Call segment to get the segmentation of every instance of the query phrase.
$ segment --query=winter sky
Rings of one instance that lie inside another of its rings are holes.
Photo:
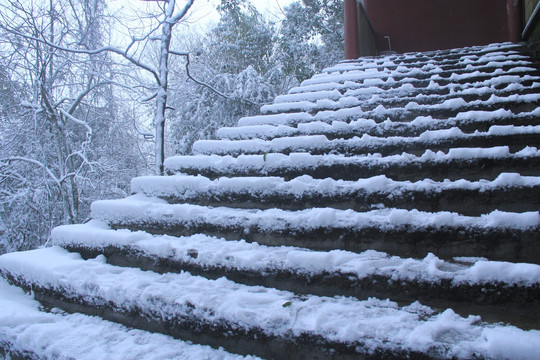
[[[219,15],[215,9],[216,5],[219,4],[220,0],[196,0],[189,13],[188,25],[204,32],[210,27],[219,21]],[[113,0],[108,3],[112,9],[117,9],[122,15],[136,17],[139,15],[141,10],[145,12],[152,12],[153,8],[157,6],[153,1],[133,0]],[[282,9],[295,0],[251,0],[260,12],[270,21],[279,21],[283,16]],[[176,7],[180,8],[183,4],[183,1],[179,0]]]

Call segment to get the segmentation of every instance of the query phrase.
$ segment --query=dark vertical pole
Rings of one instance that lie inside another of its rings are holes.
[[[356,0],[344,0],[344,11],[345,43],[345,59],[355,59],[359,57],[359,39],[358,28],[357,9],[357,5]]]
[[[522,24],[522,0],[506,0],[507,15],[508,33],[508,41],[515,42],[521,42],[521,33],[523,29]]]

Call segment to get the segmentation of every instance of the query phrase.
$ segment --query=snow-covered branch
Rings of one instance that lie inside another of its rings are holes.
[[[10,163],[14,161],[21,161],[30,163],[42,168],[60,189],[62,189],[61,180],[56,177],[48,167],[41,162],[37,160],[29,158],[17,156],[13,156],[15,157],[4,158],[6,159],[0,159],[0,163],[5,162]]]
[[[208,89],[218,95],[229,100],[237,100],[232,97],[228,95],[221,92],[214,87],[209,84],[196,79],[192,75],[190,71],[190,54],[171,50],[170,51],[171,54],[184,57],[186,60],[185,66],[186,72],[187,77],[191,80],[197,84],[202,86]],[[243,101],[251,105],[258,106],[265,105],[261,103],[257,103],[245,98],[240,98],[239,100]]]
[[[8,28],[4,25],[0,24],[0,27],[9,32],[26,39],[39,42],[54,49],[70,53],[90,55],[95,55],[107,52],[119,55],[134,65],[150,73],[159,84],[161,82],[158,74],[152,67],[133,57],[127,54],[128,49],[123,50],[112,46],[105,46],[94,49],[90,49],[70,48],[53,43],[46,39],[43,34],[39,37],[23,33],[15,29]]]
[[[69,120],[73,122],[86,128],[88,136],[92,136],[93,131],[92,130],[92,129],[88,124],[87,122],[80,120],[76,118],[66,111],[60,108],[59,109],[60,113],[63,115]]]

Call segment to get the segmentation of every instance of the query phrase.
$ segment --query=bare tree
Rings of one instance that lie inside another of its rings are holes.
[[[99,148],[103,143],[100,135],[110,133],[114,127],[116,107],[112,94],[115,72],[108,53],[91,53],[94,47],[101,47],[104,0],[51,0],[33,3],[16,1],[0,2],[0,65],[2,86],[9,90],[9,97],[1,97],[0,130],[2,140],[0,144],[0,216],[5,229],[13,230],[9,236],[18,242],[13,248],[26,248],[39,245],[48,234],[51,227],[64,222],[75,223],[81,219],[81,197],[86,197],[104,178],[97,178],[96,173],[105,174],[111,168],[109,159],[102,158]],[[62,47],[80,50],[76,52],[61,52]]]

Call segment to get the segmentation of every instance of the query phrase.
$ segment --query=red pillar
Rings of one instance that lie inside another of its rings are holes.
[[[518,42],[522,41],[521,34],[523,29],[522,22],[522,0],[507,0],[506,2],[508,25],[508,41],[514,42]]]
[[[357,5],[356,0],[344,0],[344,11],[345,43],[345,59],[355,59],[359,57],[359,39],[358,28],[357,9]]]

